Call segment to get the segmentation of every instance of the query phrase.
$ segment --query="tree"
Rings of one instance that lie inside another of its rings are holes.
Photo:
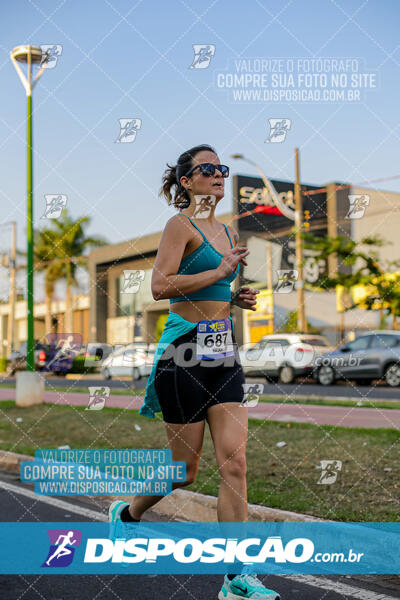
[[[54,264],[59,265],[62,275],[66,280],[66,304],[65,323],[64,330],[71,333],[73,329],[72,306],[72,285],[77,286],[76,275],[77,266],[86,267],[87,263],[87,257],[84,253],[91,248],[105,245],[108,243],[103,237],[86,237],[85,230],[91,222],[91,218],[87,216],[82,217],[75,221],[70,216],[64,208],[60,218],[52,220],[53,229],[56,239],[56,257]]]
[[[35,270],[40,272],[44,271],[45,303],[46,308],[45,313],[45,331],[49,333],[52,331],[52,323],[51,304],[54,292],[55,284],[63,276],[61,264],[57,258],[56,253],[56,237],[55,232],[47,227],[44,227],[40,230],[34,230],[34,258]]]
[[[91,217],[82,217],[74,221],[65,208],[58,219],[52,219],[50,224],[34,230],[34,265],[35,271],[44,272],[46,313],[45,314],[45,330],[50,333],[52,328],[51,303],[56,282],[61,279],[66,278],[66,310],[64,328],[65,332],[72,332],[73,327],[72,310],[72,286],[77,285],[76,276],[77,266],[86,267],[88,258],[84,254],[87,249],[107,244],[106,239],[99,237],[86,237],[84,229],[91,223]],[[26,252],[18,251],[18,254],[26,257]]]
[[[278,333],[298,333],[298,314],[297,310],[289,311],[284,324],[279,328]],[[307,319],[307,332],[313,334],[321,334],[322,329],[315,327],[310,324]]]
[[[315,258],[327,260],[330,255],[335,255],[342,264],[351,267],[351,273],[338,273],[334,276],[325,275],[320,285],[325,289],[335,289],[339,285],[343,286],[348,292],[356,285],[366,286],[369,294],[359,302],[352,302],[345,310],[350,310],[361,306],[368,310],[385,310],[393,317],[393,327],[397,329],[396,317],[400,315],[400,274],[394,271],[400,268],[400,260],[387,261],[381,262],[376,249],[392,243],[386,241],[379,236],[368,236],[356,242],[344,236],[330,237],[318,237],[306,232],[303,236],[306,248],[310,248],[318,253]],[[366,252],[363,247],[367,248]]]

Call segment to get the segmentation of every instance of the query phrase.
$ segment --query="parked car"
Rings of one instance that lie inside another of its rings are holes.
[[[400,386],[400,331],[380,330],[371,332],[358,337],[353,341],[343,345],[335,351],[325,355],[315,362],[314,373],[317,380],[321,385],[333,385],[338,379],[356,380],[360,383],[367,385],[371,384],[372,380],[383,378],[390,387]]]
[[[153,365],[154,351],[149,351],[144,347],[139,347],[134,343],[119,348],[109,354],[109,356],[102,361],[101,372],[105,379],[109,379],[114,376],[132,376],[135,381],[150,374]]]
[[[271,334],[264,337],[249,348],[240,350],[239,355],[244,372],[248,375],[263,375],[269,380],[277,379],[284,384],[292,383],[299,376],[312,375],[314,360],[320,355],[333,350],[325,336],[309,334]]]
[[[17,370],[27,370],[26,356],[27,358],[27,342],[23,342],[18,350],[13,351],[10,355],[6,373],[9,376],[13,376]],[[34,361],[35,369],[40,370],[44,367],[49,353],[49,345],[34,341]]]
[[[63,348],[50,343],[45,362],[41,370],[44,371],[51,372],[59,376],[65,375],[70,372],[73,366],[74,358],[78,354],[76,350],[67,348]]]

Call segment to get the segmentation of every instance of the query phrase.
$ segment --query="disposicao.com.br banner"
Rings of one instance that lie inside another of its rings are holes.
[[[0,530],[0,562],[2,574],[44,574],[59,573],[82,574],[128,574],[217,574],[236,571],[246,565],[259,574],[389,574],[400,573],[400,555],[397,551],[400,540],[400,523],[338,523],[334,522],[294,523],[151,523],[141,522],[125,527],[121,524],[121,530],[110,530],[108,523],[66,523],[1,523]]]

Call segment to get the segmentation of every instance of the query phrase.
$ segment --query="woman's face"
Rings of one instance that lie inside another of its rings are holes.
[[[199,195],[213,195],[216,199],[216,203],[224,197],[224,179],[220,171],[216,169],[213,176],[207,176],[202,174],[200,169],[196,169],[189,178],[182,178],[181,181],[189,190],[194,196]],[[209,150],[204,150],[196,154],[192,162],[192,168],[197,164],[205,163],[220,164],[219,156]]]

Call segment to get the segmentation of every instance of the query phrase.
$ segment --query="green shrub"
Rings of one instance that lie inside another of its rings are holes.
[[[0,372],[6,372],[7,367],[8,363],[9,362],[7,358],[0,358]]]
[[[72,367],[69,373],[76,374],[85,374],[94,373],[98,370],[96,367],[92,366],[86,366],[84,365],[85,361],[85,356],[76,356],[74,358]],[[91,363],[94,363],[94,360],[90,360]]]

